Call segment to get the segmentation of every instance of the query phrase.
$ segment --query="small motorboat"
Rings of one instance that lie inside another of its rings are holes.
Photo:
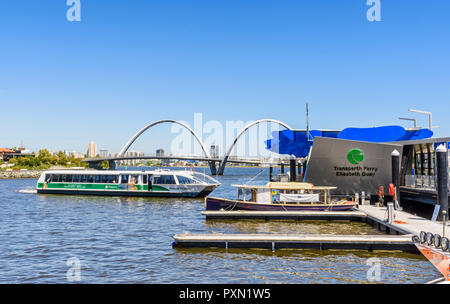
[[[205,210],[225,210],[229,211],[234,210],[263,211],[345,211],[354,208],[358,203],[346,200],[332,200],[330,193],[331,190],[337,189],[337,187],[319,186],[315,186],[311,183],[289,182],[269,182],[266,186],[244,185],[231,185],[238,188],[237,200],[223,198],[209,197],[205,197]]]

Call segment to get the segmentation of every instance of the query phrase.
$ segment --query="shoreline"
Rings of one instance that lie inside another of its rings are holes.
[[[29,170],[25,171],[0,171],[0,179],[15,179],[34,178],[39,178],[41,174],[44,170]]]
[[[41,170],[33,170],[19,171],[21,170],[15,171],[0,171],[0,180],[5,179],[16,179],[35,178],[39,178],[42,173],[43,172],[47,170],[52,170],[63,169],[61,168],[49,168],[51,169]],[[230,166],[230,168],[258,168],[260,167],[244,166],[235,166],[237,167]],[[209,168],[206,166],[197,166],[194,168]],[[167,167],[162,167],[161,165],[161,168],[173,168],[169,166]],[[180,168],[178,167],[172,167],[175,168]],[[71,169],[69,168],[63,168],[66,169]]]

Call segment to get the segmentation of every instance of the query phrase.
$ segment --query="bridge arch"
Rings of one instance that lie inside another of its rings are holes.
[[[132,137],[130,139],[124,146],[119,153],[119,156],[124,156],[124,155],[137,138],[150,128],[156,125],[164,123],[172,123],[177,124],[183,127],[189,131],[196,139],[197,141],[200,145],[204,153],[207,158],[210,158],[209,154],[202,141],[200,138],[189,126],[182,122],[174,120],[158,120],[148,125],[140,130]]]
[[[260,119],[249,124],[241,130],[239,134],[237,135],[228,149],[221,162],[220,161],[220,166],[218,171],[218,175],[223,175],[225,166],[232,151],[235,145],[238,140],[247,130],[253,126],[263,122],[268,122],[275,123],[284,127],[289,130],[293,129],[288,125],[280,121],[272,119]]]

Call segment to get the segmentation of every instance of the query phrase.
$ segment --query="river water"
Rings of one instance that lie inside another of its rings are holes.
[[[239,220],[206,221],[200,212],[204,209],[203,199],[132,198],[50,195],[39,195],[33,192],[37,179],[19,179],[15,180],[0,180],[0,283],[68,283],[72,282],[91,283],[369,283],[368,278],[380,283],[423,283],[441,276],[428,261],[420,255],[392,252],[289,250],[209,249],[175,249],[171,246],[174,234],[185,232],[200,233],[325,233],[348,234],[378,234],[379,232],[363,223],[333,222],[314,222]],[[213,192],[214,196],[234,197],[236,190],[230,185],[246,182],[253,178],[252,182],[261,184],[268,180],[268,168],[262,172],[257,168],[227,168],[224,176],[218,178],[222,185]]]

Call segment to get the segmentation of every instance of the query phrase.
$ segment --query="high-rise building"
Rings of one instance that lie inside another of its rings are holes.
[[[220,152],[220,150],[219,145],[211,145],[210,148],[210,154],[211,158],[219,158]]]
[[[109,151],[106,149],[100,149],[100,152],[99,153],[101,157],[108,157],[109,155]]]
[[[95,142],[90,142],[87,146],[87,157],[95,157],[97,154],[97,144],[93,143]]]

